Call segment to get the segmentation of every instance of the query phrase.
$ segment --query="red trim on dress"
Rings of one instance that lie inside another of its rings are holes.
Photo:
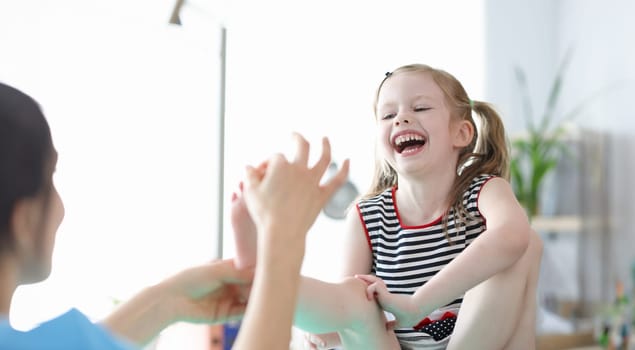
[[[492,176],[486,180],[481,185],[477,194],[476,202],[477,210],[479,214],[484,221],[482,222],[486,225],[487,220],[484,215],[480,212],[479,205],[479,200],[480,194],[483,189],[487,183],[488,182],[493,179],[499,177],[497,176]]]

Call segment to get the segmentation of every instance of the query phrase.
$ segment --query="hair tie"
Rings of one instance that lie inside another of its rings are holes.
[[[385,75],[387,77],[389,77],[394,73],[390,72],[386,72]]]
[[[469,99],[469,104],[471,109],[475,108],[474,107],[474,101],[471,99]]]

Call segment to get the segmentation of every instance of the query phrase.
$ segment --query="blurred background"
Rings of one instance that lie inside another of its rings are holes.
[[[55,179],[68,211],[59,232],[51,277],[43,283],[19,288],[10,317],[16,327],[26,329],[73,306],[98,319],[136,291],[185,266],[234,255],[227,208],[247,164],[256,164],[279,150],[291,150],[291,131],[298,131],[314,142],[327,135],[331,140],[335,163],[351,158],[350,181],[363,193],[370,184],[373,162],[374,126],[372,111],[373,94],[384,73],[404,64],[419,62],[449,71],[461,81],[472,99],[492,102],[501,113],[511,141],[517,173],[512,182],[545,242],[539,294],[538,332],[542,349],[565,349],[583,345],[606,344],[620,332],[632,305],[635,264],[635,227],[629,221],[635,213],[632,184],[635,125],[631,105],[635,91],[634,1],[550,0],[349,1],[161,0],[21,0],[0,0],[0,80],[27,91],[39,101],[51,124],[54,140],[60,156]],[[341,220],[321,214],[308,236],[303,273],[327,280],[334,279],[339,262]],[[160,349],[216,349],[229,344],[228,328],[178,325],[165,330],[154,345]]]

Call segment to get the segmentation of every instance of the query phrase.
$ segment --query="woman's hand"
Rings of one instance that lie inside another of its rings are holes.
[[[245,311],[247,295],[253,278],[253,269],[237,269],[232,260],[224,260],[185,269],[155,285],[145,289],[126,302],[120,305],[116,310],[103,320],[103,324],[116,334],[138,345],[142,345],[147,343],[166,327],[175,322],[182,321],[203,323],[218,323],[240,318]]]
[[[265,163],[257,168],[247,167],[247,177],[244,188],[244,195],[247,207],[259,231],[266,232],[276,232],[272,237],[262,237],[267,239],[294,240],[299,237],[304,237],[327,201],[344,182],[347,178],[349,162],[345,161],[335,176],[322,184],[320,182],[331,160],[330,145],[327,138],[322,139],[322,152],[321,156],[314,166],[308,166],[309,150],[309,144],[300,134],[293,134],[298,144],[295,156],[292,160],[288,160],[281,154],[276,154]]]
[[[241,325],[241,331],[234,345],[234,349],[277,349],[288,348],[300,281],[300,272],[305,250],[305,238],[310,228],[327,201],[345,180],[348,173],[348,160],[334,177],[322,183],[322,178],[330,162],[330,145],[325,137],[321,156],[314,166],[308,166],[309,144],[302,136],[294,134],[297,144],[295,156],[290,160],[277,153],[258,168],[247,167],[247,174],[242,193],[247,208],[257,230],[257,250],[256,273],[249,307]]]
[[[250,287],[253,277],[253,269],[238,269],[233,260],[228,259],[186,269],[159,284],[159,286],[166,290],[175,302],[167,304],[174,308],[173,313],[176,317],[176,321],[184,321],[200,323],[219,323],[241,318],[245,310]]]

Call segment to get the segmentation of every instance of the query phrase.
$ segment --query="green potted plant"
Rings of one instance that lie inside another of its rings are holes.
[[[534,117],[526,76],[522,68],[516,67],[515,72],[516,80],[522,94],[523,114],[525,122],[525,134],[511,139],[511,155],[510,170],[512,185],[516,196],[521,205],[526,209],[528,216],[532,218],[539,214],[540,196],[542,185],[547,174],[553,170],[566,148],[563,138],[565,132],[562,122],[554,123],[554,113],[560,94],[564,64],[560,69],[552,85],[546,107],[539,120]]]
[[[510,170],[512,187],[518,200],[526,210],[530,219],[540,214],[541,192],[543,183],[547,175],[554,170],[560,158],[571,154],[568,150],[566,125],[583,111],[592,100],[599,96],[600,91],[585,99],[575,107],[556,120],[555,115],[561,94],[565,71],[569,64],[571,53],[569,49],[557,71],[551,87],[549,93],[545,108],[539,118],[535,117],[529,92],[526,75],[521,68],[516,67],[515,72],[516,80],[521,93],[523,109],[523,116],[525,120],[525,134],[511,140],[511,155]]]

